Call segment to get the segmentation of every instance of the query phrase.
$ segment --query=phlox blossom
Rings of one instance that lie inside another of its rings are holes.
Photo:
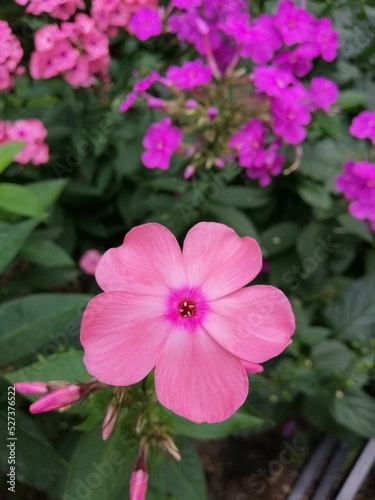
[[[343,165],[343,174],[339,175],[336,180],[336,187],[350,202],[349,207],[349,211],[353,217],[361,220],[368,219],[372,230],[375,231],[375,164],[364,161],[357,162],[349,161]]]
[[[155,367],[156,395],[161,404],[176,413],[195,422],[220,422],[231,416],[244,402],[248,393],[248,379],[246,371],[261,371],[259,364],[281,353],[288,345],[294,329],[294,317],[289,302],[283,293],[273,286],[259,285],[243,288],[261,271],[262,257],[258,243],[250,237],[241,238],[230,228],[220,223],[200,222],[188,232],[181,250],[176,239],[168,229],[156,223],[148,223],[131,229],[120,247],[108,250],[103,256],[96,270],[97,283],[105,291],[91,300],[84,313],[81,330],[81,341],[85,351],[84,361],[89,372],[100,381],[117,386],[125,386],[138,383]]]
[[[167,79],[174,83],[177,89],[191,89],[201,85],[205,86],[210,84],[212,77],[212,71],[210,67],[203,64],[202,60],[198,59],[194,61],[188,61],[183,64],[182,67],[174,66],[169,67],[166,74]]]
[[[369,111],[365,110],[358,114],[352,121],[351,125],[349,129],[350,133],[355,137],[359,138],[364,139],[368,138],[375,142],[375,111]]]
[[[143,146],[147,149],[142,155],[142,161],[147,168],[155,168],[168,169],[171,156],[178,148],[182,140],[182,132],[176,127],[171,124],[171,118],[164,118],[159,122],[152,124],[147,131],[143,141]]]
[[[129,31],[142,41],[146,40],[154,36],[162,34],[162,23],[161,18],[157,10],[146,8],[144,8],[139,10],[133,15],[129,23]]]

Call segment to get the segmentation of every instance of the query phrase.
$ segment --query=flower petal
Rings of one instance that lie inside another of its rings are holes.
[[[183,248],[183,254],[186,273],[191,286],[202,286],[205,294],[211,300],[224,296],[237,290],[250,282],[261,271],[262,259],[261,252],[258,244],[253,238],[247,237],[241,238],[230,228],[222,224],[210,222],[202,222],[194,226],[187,234]]]
[[[160,288],[163,284],[168,287],[176,287],[184,285],[186,281],[183,268],[181,251],[177,241],[171,232],[162,225],[155,223],[150,223],[132,228],[125,237],[123,244],[119,247],[108,250],[102,257],[96,270],[96,279],[100,287],[105,291],[127,291],[135,293],[142,293],[160,296]]]
[[[210,337],[202,328],[192,332],[187,332],[186,330],[174,329],[168,337],[160,352],[156,365],[155,375],[156,393],[160,402],[175,413],[195,422],[220,422],[232,415],[245,401],[248,391],[248,379],[242,361],[229,353]]]
[[[158,354],[171,328],[161,317],[164,311],[162,300],[154,297],[144,296],[141,301],[139,295],[126,292],[106,292],[95,297],[88,305],[84,313],[81,328],[81,342],[85,350],[84,362],[89,373],[104,383],[123,386],[133,384],[141,380],[154,368]]]
[[[244,360],[256,363],[261,363],[281,353],[290,344],[290,337],[294,331],[295,325],[294,316],[289,301],[281,291],[274,287],[266,285],[255,285],[238,291],[228,296],[209,302],[210,312],[204,319],[203,326],[210,335],[227,350]]]

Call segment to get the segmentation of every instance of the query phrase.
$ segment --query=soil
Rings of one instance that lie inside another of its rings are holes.
[[[206,475],[209,500],[286,500],[311,450],[305,447],[294,438],[284,439],[278,431],[269,433],[247,437],[230,437],[223,440],[211,441],[196,441],[194,445],[200,456]],[[356,495],[354,500],[366,500],[375,499],[375,465]],[[331,497],[323,500],[334,500],[345,478],[345,475],[338,475],[334,483],[335,489]],[[299,500],[311,500],[312,493]]]

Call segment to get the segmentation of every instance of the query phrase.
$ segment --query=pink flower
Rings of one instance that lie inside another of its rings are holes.
[[[150,37],[158,35],[162,33],[162,24],[160,16],[157,10],[146,8],[138,10],[132,17],[129,24],[129,29],[131,33],[135,34],[136,37],[143,41],[149,39]]]
[[[48,391],[48,385],[44,382],[18,382],[14,384],[14,386],[15,390],[20,393],[25,394],[46,394]]]
[[[304,102],[304,91],[297,87],[285,89],[281,98],[272,98],[271,102],[272,122],[272,128],[275,133],[284,139],[284,141],[290,144],[297,144],[303,141],[307,134],[306,130],[304,126],[311,122],[311,116],[308,107]]]
[[[313,111],[319,108],[327,112],[329,111],[332,104],[335,103],[338,97],[339,91],[338,87],[336,83],[324,77],[316,77],[312,79],[310,88],[309,92],[311,100],[311,110]]]
[[[202,222],[193,227],[186,236],[182,253],[175,238],[169,230],[159,224],[151,223],[133,228],[126,236],[121,246],[107,251],[103,256],[96,272],[97,283],[105,292],[95,297],[89,304],[84,313],[81,331],[81,341],[85,351],[84,361],[89,372],[101,381],[113,385],[126,386],[139,382],[155,367],[156,394],[161,404],[178,414],[195,422],[218,422],[230,417],[244,402],[248,392],[248,380],[242,360],[258,364],[281,353],[289,343],[294,329],[294,318],[289,302],[283,293],[275,287],[258,285],[243,289],[259,272],[262,264],[261,251],[256,241],[249,237],[240,238],[233,230],[223,224]]]
[[[102,256],[102,255],[99,251],[94,249],[90,249],[85,252],[81,257],[79,263],[80,268],[87,274],[91,275],[95,275],[95,271],[98,264]]]
[[[282,98],[283,90],[291,84],[297,82],[292,73],[278,68],[274,66],[260,66],[255,68],[253,78],[255,87],[259,90],[263,91],[269,96],[274,96]]]
[[[174,66],[169,67],[166,74],[167,79],[171,80],[175,85],[177,89],[191,89],[201,85],[204,86],[210,84],[212,77],[212,71],[210,67],[203,64],[202,60],[198,59],[199,60],[185,62],[182,67]]]
[[[364,161],[356,162],[350,161],[345,163],[343,167],[344,173],[338,176],[336,182],[336,186],[339,191],[343,193],[350,202],[349,207],[349,211],[353,217],[362,220],[369,219],[371,228],[375,231],[375,164]]]
[[[142,155],[142,161],[147,168],[155,168],[168,169],[171,156],[178,148],[182,140],[182,133],[178,128],[171,125],[171,118],[164,118],[159,122],[152,124],[149,128],[143,140],[143,146],[147,149]]]
[[[296,8],[292,0],[283,0],[280,4],[277,12],[274,17],[274,23],[281,35],[285,44],[289,46],[309,41],[313,34],[313,24],[314,18],[309,12],[302,8],[297,7]]]
[[[257,64],[264,64],[273,58],[275,52],[282,47],[282,39],[274,25],[272,16],[267,14],[263,14],[256,18],[249,31],[249,35],[241,50],[241,55],[244,57],[249,57]]]
[[[34,414],[37,413],[46,412],[62,408],[73,404],[78,401],[81,397],[81,386],[73,384],[69,384],[64,387],[59,388],[43,396],[38,400],[31,404],[29,411]]]
[[[353,119],[349,130],[352,136],[359,138],[364,139],[368,138],[375,142],[375,111],[364,111],[360,113]]]
[[[330,19],[326,18],[321,18],[323,19],[315,20],[313,28],[314,35],[312,44],[317,46],[318,54],[320,54],[323,59],[328,62],[332,62],[336,57],[339,46],[338,35],[336,31],[332,30],[332,23]]]

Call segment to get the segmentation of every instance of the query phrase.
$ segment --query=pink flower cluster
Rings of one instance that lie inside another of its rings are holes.
[[[83,0],[15,0],[16,3],[23,6],[27,6],[26,12],[35,15],[39,15],[43,13],[47,13],[51,16],[65,21],[72,17],[78,9],[85,9],[85,4]]]
[[[49,158],[49,147],[43,142],[47,135],[47,132],[43,124],[40,120],[33,118],[29,119],[21,119],[13,122],[7,121],[0,121],[0,144],[15,141],[25,141],[25,146],[17,154],[14,159],[17,162],[21,164],[26,164],[30,162],[35,165],[39,165],[47,162]]]
[[[315,111],[329,113],[338,96],[338,86],[333,81],[321,76],[313,77],[307,85],[300,80],[312,69],[312,61],[318,57],[331,61],[335,58],[338,46],[337,33],[332,30],[330,21],[326,18],[318,19],[301,7],[296,7],[291,0],[281,0],[275,15],[265,14],[251,20],[246,0],[231,0],[225,3],[218,0],[172,0],[172,12],[168,19],[169,30],[182,42],[193,45],[202,58],[186,62],[181,67],[170,66],[164,77],[153,71],[150,76],[138,82],[119,108],[123,113],[134,105],[138,97],[142,97],[149,107],[162,110],[172,119],[166,127],[158,126],[158,134],[148,132],[145,146],[151,153],[146,152],[142,159],[148,168],[168,168],[171,151],[179,150],[189,157],[189,176],[199,166],[197,158],[209,169],[214,165],[220,168],[236,158],[251,179],[258,179],[262,186],[269,184],[272,177],[281,173],[285,157],[281,152],[283,145],[297,146],[306,138],[308,125]],[[151,85],[161,85],[167,88],[172,98],[155,97],[150,93]],[[241,68],[237,71],[241,58],[250,58],[255,65],[250,75]],[[162,162],[162,152],[169,133],[179,138],[172,149],[166,149]],[[193,145],[183,144],[181,132],[172,124],[177,122],[181,125],[185,137],[193,138]],[[220,136],[221,148],[214,138]],[[222,92],[219,86],[225,87],[228,91]]]
[[[108,67],[110,59],[108,37],[97,28],[93,19],[85,14],[78,14],[73,22],[64,22],[59,26],[55,24],[48,25],[38,30],[35,35],[35,50],[32,54],[30,64],[31,76],[35,79],[43,78],[48,79],[61,74],[67,82],[74,87],[88,87],[94,84],[97,76],[104,80],[108,78]]]
[[[16,36],[12,32],[7,22],[0,20],[0,92],[10,90],[14,85],[14,76],[23,73],[24,69],[19,64],[23,55],[23,51],[20,43]]]
[[[154,12],[151,16],[156,15],[160,22],[160,18],[157,12],[158,0],[93,0],[91,11],[91,15],[99,28],[109,36],[112,37],[117,35],[119,28],[129,29],[131,27],[134,32],[141,34],[140,39],[142,36],[142,27],[138,28],[138,24],[142,24],[142,14],[143,16],[144,24],[147,24],[147,14],[150,19],[149,10]],[[143,34],[147,32],[147,29],[152,31],[152,27],[149,22],[148,29],[146,25]],[[140,18],[134,16],[141,10]],[[160,29],[156,34],[161,33],[161,22]],[[154,24],[159,22],[154,20]]]
[[[344,173],[338,176],[336,183],[337,190],[344,194],[345,198],[350,201],[349,206],[349,211],[352,216],[360,220],[368,220],[371,229],[375,232],[375,164],[367,161],[361,161],[357,162],[351,161],[347,161],[343,167]],[[363,139],[370,139],[375,146],[375,111],[363,111],[353,119],[349,131],[355,137]]]

